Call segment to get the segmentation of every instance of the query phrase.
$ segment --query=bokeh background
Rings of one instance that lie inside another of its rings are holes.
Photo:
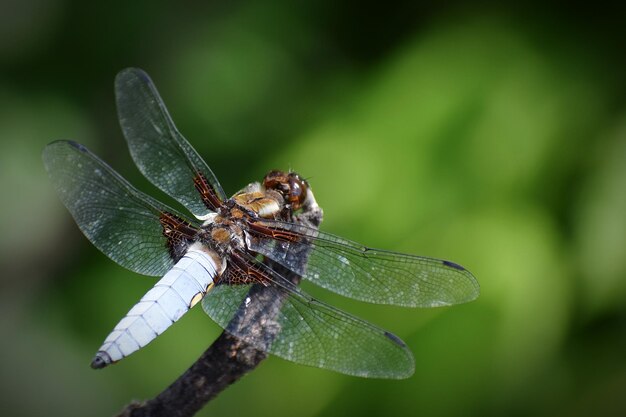
[[[416,358],[416,375],[404,381],[365,380],[300,366],[273,357],[206,406],[199,415],[312,416],[379,415],[476,416],[613,416],[626,415],[626,92],[625,15],[621,9],[529,2],[522,6],[457,1],[447,2],[352,3],[316,1],[258,3],[133,1],[97,3],[55,0],[2,0],[0,6],[0,413],[4,416],[110,416],[132,400],[153,397],[182,373],[221,331],[198,307],[146,348],[113,367],[97,372],[89,368],[90,359],[110,330],[155,281],[124,270],[102,255],[82,236],[46,179],[40,156],[45,143],[65,137],[85,144],[140,188],[168,202],[134,168],[117,123],[112,84],[117,70],[134,65],[150,72],[181,131],[203,155],[229,194],[273,168],[294,169],[309,179],[326,214],[323,229],[377,247],[454,260],[468,267],[479,279],[483,294],[476,302],[450,308],[419,310],[366,305],[306,287],[325,300],[393,331],[407,341]]]

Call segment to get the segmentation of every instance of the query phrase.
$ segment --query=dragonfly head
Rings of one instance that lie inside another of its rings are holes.
[[[306,180],[302,179],[297,173],[293,172],[288,173],[277,170],[273,170],[268,173],[263,180],[263,184],[266,189],[274,190],[281,194],[287,204],[295,211],[302,207],[307,197],[309,186]]]

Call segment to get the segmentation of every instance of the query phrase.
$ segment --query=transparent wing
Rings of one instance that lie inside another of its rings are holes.
[[[82,145],[68,141],[56,141],[46,146],[43,152],[44,165],[63,203],[71,213],[80,229],[91,242],[106,255],[122,266],[138,273],[155,276],[162,275],[172,267],[173,261],[168,251],[167,241],[159,220],[162,213],[168,212],[183,217],[172,209],[162,204],[134,188],[111,168]]]
[[[469,271],[459,265],[448,261],[372,249],[339,237],[304,226],[280,221],[260,221],[255,223],[256,227],[249,230],[248,245],[250,249],[267,257],[317,285],[344,296],[371,303],[418,307],[434,307],[468,302],[478,297],[480,289],[477,281]],[[308,262],[304,264],[300,261],[303,253],[308,253]]]
[[[401,379],[409,377],[414,371],[414,361],[411,352],[397,336],[310,297],[276,273],[265,271],[272,280],[271,285],[219,285],[203,299],[203,308],[210,317],[227,331],[258,349],[268,352],[287,360],[306,365],[327,369],[346,374],[364,377]]]
[[[206,204],[211,202],[202,198],[194,183],[199,178],[204,178],[209,187],[208,191],[215,198],[211,205],[215,206],[218,201],[223,201],[226,196],[216,177],[204,161],[183,136],[179,133],[154,85],[148,75],[140,69],[128,68],[118,74],[115,81],[115,89],[119,121],[129,146],[130,152],[135,163],[147,179],[166,193],[181,203],[197,217],[202,217],[210,211]]]

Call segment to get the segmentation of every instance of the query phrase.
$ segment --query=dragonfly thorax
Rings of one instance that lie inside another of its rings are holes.
[[[285,206],[285,200],[281,194],[271,189],[264,189],[259,183],[255,182],[250,184],[245,188],[233,196],[232,200],[240,207],[243,212],[247,212],[254,217],[269,218],[274,218],[278,217]],[[231,215],[236,216],[236,213],[233,213],[231,208]]]

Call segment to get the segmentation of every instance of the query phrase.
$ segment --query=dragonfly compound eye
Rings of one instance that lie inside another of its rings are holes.
[[[303,204],[307,196],[308,186],[305,180],[304,180],[297,174],[292,172],[290,173],[274,170],[267,174],[264,179],[264,185],[266,189],[274,190],[280,193],[284,199],[286,203],[290,204],[292,209],[295,210],[299,209]]]
[[[294,209],[296,210],[301,207],[305,200],[307,195],[308,187],[306,181],[301,179],[298,174],[290,173],[289,176],[289,192],[288,199]]]

